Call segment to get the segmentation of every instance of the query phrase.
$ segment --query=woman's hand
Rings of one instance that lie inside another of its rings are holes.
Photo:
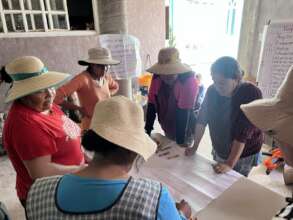
[[[228,165],[224,163],[218,163],[214,165],[212,165],[212,166],[215,172],[219,174],[229,172],[227,171],[233,170],[231,169],[233,168]]]
[[[178,211],[179,211],[183,214],[185,218],[190,219],[192,214],[192,211],[190,206],[185,200],[181,200],[180,203],[176,203],[176,207]]]
[[[157,144],[157,149],[161,148],[162,147],[162,143],[160,139],[161,138],[159,138],[155,136],[156,137],[151,137],[153,141]]]
[[[185,155],[187,156],[191,156],[195,154],[196,150],[196,148],[194,147],[189,148],[185,149]]]

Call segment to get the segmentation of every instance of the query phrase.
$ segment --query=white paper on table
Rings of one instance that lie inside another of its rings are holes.
[[[195,213],[208,205],[212,200],[216,198],[242,176],[233,170],[225,174],[216,174],[211,166],[213,162],[197,154],[188,158],[184,154],[185,149],[178,146],[175,142],[163,140],[164,146],[160,147],[163,148],[169,146],[173,147],[167,151],[171,152],[167,156],[159,157],[158,154],[152,156],[140,169],[138,174],[133,174],[134,176],[145,177],[156,180],[167,186],[172,195],[176,201],[183,199],[187,201],[191,206],[194,212]],[[169,159],[167,157],[179,154],[180,157]]]
[[[199,212],[197,216],[198,220],[207,220],[211,219],[224,220],[267,220],[271,219],[278,211],[286,205],[285,198],[278,194],[272,191],[267,189],[260,185],[248,179],[243,177],[236,182],[217,198],[213,201],[205,208]]]

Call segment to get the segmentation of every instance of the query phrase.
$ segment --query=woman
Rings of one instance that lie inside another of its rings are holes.
[[[208,125],[213,149],[212,151],[213,157],[217,164],[213,166],[216,173],[225,173],[232,169],[246,176],[248,175],[253,166],[257,165],[258,155],[262,145],[263,139],[262,132],[248,121],[240,109],[240,105],[262,98],[261,92],[257,87],[250,83],[242,82],[242,72],[238,63],[233,57],[221,57],[214,62],[211,67],[212,78],[214,83],[208,88],[198,116],[195,131],[195,139],[193,147],[186,149],[186,155],[193,155],[197,149],[205,130],[206,125]]]
[[[97,104],[95,108],[90,130],[85,133],[82,143],[85,148],[90,151],[94,151],[94,157],[87,168],[74,174],[70,174],[37,180],[30,190],[27,208],[28,220],[40,219],[44,220],[51,219],[52,215],[57,219],[105,219],[109,220],[114,219],[182,219],[189,218],[191,214],[191,210],[187,203],[183,201],[178,206],[183,215],[181,218],[166,187],[162,187],[160,183],[146,179],[136,179],[131,177],[129,173],[133,165],[140,156],[146,161],[156,150],[156,144],[144,133],[143,124],[143,112],[141,107],[125,97],[120,96],[116,96]]]
[[[4,146],[13,165],[16,172],[16,186],[17,194],[23,206],[25,206],[28,191],[35,179],[42,177],[73,172],[78,170],[83,167],[84,159],[80,143],[80,130],[78,126],[63,114],[57,105],[53,104],[55,93],[55,86],[62,84],[70,75],[46,70],[47,69],[39,58],[31,56],[25,56],[16,59],[9,63],[5,68],[7,72],[13,81],[13,85],[6,98],[6,102],[13,102],[5,122],[3,134]]]
[[[55,103],[60,104],[66,109],[78,110],[82,113],[83,117],[81,121],[81,126],[82,130],[88,129],[90,124],[94,109],[96,103],[100,101],[104,100],[112,96],[118,91],[119,87],[118,83],[114,81],[108,72],[109,65],[116,65],[120,63],[119,61],[112,59],[111,54],[109,50],[105,48],[93,48],[88,50],[88,54],[89,58],[84,60],[80,60],[79,63],[80,65],[87,66],[87,69],[73,78],[72,80],[63,86],[58,89],[56,94]],[[76,92],[81,105],[79,106],[64,100],[65,97],[68,97],[75,92]]]
[[[198,91],[198,86],[196,82],[191,68],[180,61],[179,52],[176,48],[164,48],[160,50],[158,57],[158,62],[146,71],[154,73],[152,80],[148,97],[148,102],[145,127],[146,133],[150,135],[153,128],[154,121],[157,113],[158,116],[158,120],[166,136],[170,139],[177,142],[177,144],[185,147],[192,142],[188,136],[186,131],[188,130],[189,123],[192,116],[193,109]]]
[[[292,100],[293,94],[293,65],[289,70],[286,77],[274,98],[255,101],[251,103],[245,105],[241,105],[241,108],[250,121],[256,126],[269,135],[274,138],[278,145],[282,150],[285,161],[289,166],[293,166],[293,134],[292,136],[293,128],[293,104]],[[274,219],[293,219],[293,200],[292,197],[288,203],[288,206],[281,210]]]

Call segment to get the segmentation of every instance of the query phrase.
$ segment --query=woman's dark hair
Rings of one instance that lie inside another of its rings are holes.
[[[111,163],[119,165],[127,165],[132,164],[138,155],[138,154],[132,151],[126,149],[107,140],[103,138],[97,134],[92,130],[88,130],[84,135],[82,139],[82,144],[85,149],[89,151],[94,151],[95,153],[100,155],[104,159],[111,162]]]
[[[89,63],[86,70],[86,71],[91,74],[92,73],[92,69]]]
[[[1,71],[0,69],[1,78],[4,82],[8,83],[12,83],[12,79],[8,74],[5,69],[5,66],[2,66]]]
[[[238,62],[238,61],[233,58],[228,56],[218,58],[212,65],[211,68],[211,73],[214,74],[219,74],[223,76],[228,79],[241,80],[242,78],[242,71]]]

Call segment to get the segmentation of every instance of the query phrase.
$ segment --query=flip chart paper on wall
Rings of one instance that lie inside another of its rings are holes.
[[[286,205],[285,198],[278,194],[246,178],[241,178],[236,182],[229,188],[217,198],[211,202],[208,206],[199,212],[197,216],[199,220],[215,219],[220,220],[268,220],[275,216],[278,211]]]
[[[293,63],[293,21],[275,21],[277,22],[272,22],[266,26],[265,26],[260,59],[258,72],[257,76],[257,80],[265,98],[269,98],[273,97],[276,93],[284,78],[289,68]]]
[[[109,49],[111,52],[113,58],[120,61],[120,64],[111,66],[111,71],[114,75],[112,76],[118,79],[125,79],[137,76],[142,72],[142,67],[140,53],[140,44],[138,39],[133,36],[125,34],[105,34],[99,36],[100,45]]]

